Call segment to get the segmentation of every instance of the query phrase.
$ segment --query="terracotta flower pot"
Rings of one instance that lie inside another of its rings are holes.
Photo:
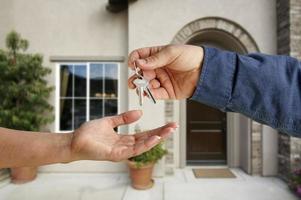
[[[151,188],[154,184],[154,180],[152,178],[152,174],[154,166],[154,163],[150,163],[139,167],[136,166],[135,162],[131,161],[128,161],[128,164],[130,173],[131,183],[132,187],[139,190],[143,190]]]
[[[10,171],[11,182],[15,184],[23,184],[34,180],[37,176],[37,167],[19,167],[17,168],[11,168]]]

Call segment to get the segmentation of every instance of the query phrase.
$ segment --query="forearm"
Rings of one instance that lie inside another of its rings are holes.
[[[29,166],[36,166],[54,163],[70,162],[73,160],[73,156],[71,152],[71,148],[72,134],[63,134],[47,133],[29,132],[0,128],[0,168],[14,167]]]
[[[225,111],[232,111],[241,113],[255,120],[269,125],[272,127],[295,136],[301,137],[301,81],[301,69],[300,62],[294,58],[283,56],[273,56],[261,54],[240,55],[233,52],[223,51],[209,48],[205,48],[205,57],[199,83],[195,93],[193,99]]]

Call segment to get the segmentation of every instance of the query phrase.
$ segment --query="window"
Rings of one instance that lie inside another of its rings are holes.
[[[58,64],[58,76],[57,107],[57,130],[60,132],[71,131],[79,127],[84,122],[106,116],[114,115],[118,113],[118,87],[119,65],[118,63],[72,63],[70,64]]]

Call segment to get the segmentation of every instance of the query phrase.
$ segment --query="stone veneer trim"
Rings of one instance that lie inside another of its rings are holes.
[[[301,0],[277,0],[277,50],[278,54],[282,54],[291,56],[295,57],[300,60],[301,58]],[[291,171],[301,168],[301,138],[291,137],[284,133],[280,133],[279,136],[278,169],[278,173],[281,178],[285,180],[288,180]]]

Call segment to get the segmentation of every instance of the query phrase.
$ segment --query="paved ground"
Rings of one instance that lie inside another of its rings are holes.
[[[266,178],[249,176],[237,169],[232,170],[237,177],[236,179],[195,179],[191,169],[180,169],[175,171],[175,175],[156,179],[154,188],[146,191],[139,191],[132,189],[129,185],[128,174],[40,174],[37,180],[24,185],[16,185],[8,184],[0,186],[0,200],[137,200],[223,200],[297,200],[297,198],[289,192],[286,185],[280,180],[276,178]]]

